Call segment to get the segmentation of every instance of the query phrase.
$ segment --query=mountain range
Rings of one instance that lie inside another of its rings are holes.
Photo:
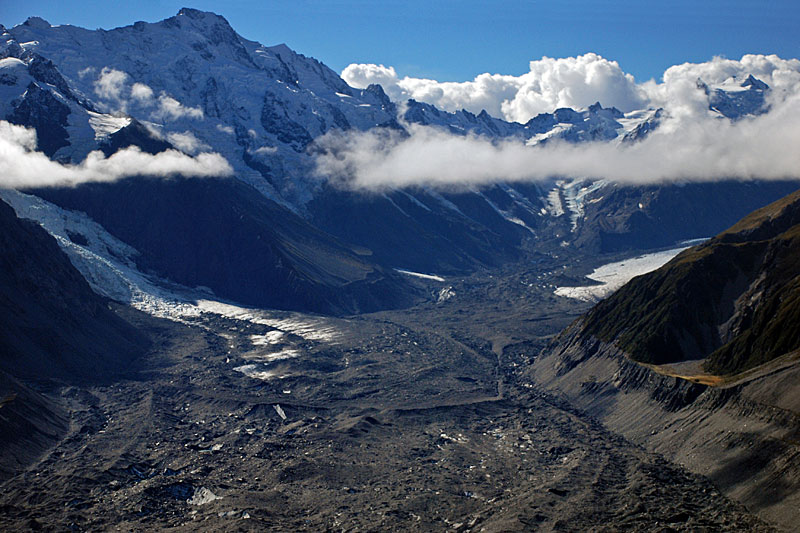
[[[403,306],[419,296],[394,269],[443,273],[465,273],[481,267],[494,267],[523,259],[530,250],[558,249],[563,243],[590,252],[616,252],[666,246],[685,239],[713,235],[748,212],[791,191],[795,185],[787,182],[721,182],[695,185],[619,186],[602,181],[554,179],[538,184],[504,184],[455,192],[430,188],[397,189],[379,193],[354,192],[337,187],[314,174],[315,140],[327,132],[387,128],[402,132],[408,124],[425,125],[460,135],[470,133],[496,140],[511,139],[530,144],[558,139],[570,142],[635,142],[659,126],[664,110],[654,108],[625,114],[597,103],[585,110],[560,109],[536,116],[524,124],[506,122],[483,113],[445,112],[420,102],[391,102],[379,85],[355,90],[323,64],[280,45],[268,47],[242,38],[222,16],[187,8],[159,23],[142,22],[108,31],[53,25],[35,16],[15,28],[2,28],[0,75],[0,118],[36,130],[39,150],[57,162],[77,164],[95,149],[109,155],[132,145],[152,154],[175,148],[191,156],[208,151],[221,154],[233,168],[233,178],[177,180],[131,178],[118,183],[27,190],[62,208],[82,212],[138,252],[133,259],[139,270],[190,287],[205,287],[224,298],[252,305],[333,313],[345,313]],[[765,111],[766,84],[752,77],[720,87],[697,86],[708,98],[710,111],[731,120]],[[35,211],[18,214],[35,219]]]

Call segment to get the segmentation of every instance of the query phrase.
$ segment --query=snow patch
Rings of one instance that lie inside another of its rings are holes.
[[[395,268],[394,270],[400,273],[414,277],[430,280],[441,282],[443,282],[446,280],[444,278],[436,275],[420,273],[401,269]]]
[[[89,124],[95,133],[95,140],[100,141],[106,140],[112,134],[127,126],[131,123],[131,118],[99,113],[88,111],[89,119]]]
[[[277,344],[281,342],[285,336],[285,332],[277,330],[273,330],[263,335],[251,335],[250,340],[253,345],[260,346],[264,346]]]
[[[559,187],[561,187],[568,208],[570,212],[570,218],[572,225],[571,229],[573,232],[577,229],[578,223],[584,215],[584,210],[585,200],[587,196],[603,187],[608,183],[604,180],[600,180],[588,183],[582,180],[577,180],[570,182],[559,181]]]
[[[236,367],[233,370],[241,373],[251,378],[266,381],[270,380],[274,378],[281,379],[289,376],[287,375],[282,375],[275,371],[271,370],[265,370],[262,365],[252,364],[249,364]]]
[[[437,299],[437,303],[441,303],[451,299],[456,296],[456,292],[454,291],[452,286],[444,288],[439,291]]]
[[[278,352],[268,353],[264,353],[248,354],[244,356],[245,360],[268,363],[275,361],[296,358],[300,356],[301,354],[300,350],[296,349],[285,349]]]
[[[563,203],[561,197],[561,190],[557,187],[548,192],[547,199],[549,206],[548,210],[553,217],[559,217],[565,214]]]
[[[483,193],[478,193],[489,206],[504,219],[510,222],[520,226],[535,234],[534,230],[526,225],[524,221],[519,218],[514,216],[510,213],[506,211],[501,209]]]
[[[537,134],[528,139],[525,144],[529,146],[533,146],[538,144],[551,138],[556,138],[564,132],[572,128],[573,124],[560,123],[555,125],[552,129],[546,132]]]
[[[399,192],[404,195],[413,203],[426,211],[430,212],[431,210],[430,208],[419,200],[413,195],[408,193],[408,192],[401,190],[397,192]]]

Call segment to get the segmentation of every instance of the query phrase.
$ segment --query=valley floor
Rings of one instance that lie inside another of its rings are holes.
[[[771,528],[719,493],[707,479],[691,474],[605,430],[601,425],[529,383],[523,370],[548,340],[586,309],[587,304],[553,295],[553,285],[565,281],[563,271],[540,264],[535,270],[515,270],[446,281],[454,297],[405,310],[339,319],[272,313],[270,320],[236,313],[202,313],[182,325],[120,310],[152,333],[157,345],[136,369],[109,386],[63,387],[49,393],[70,410],[68,434],[33,466],[1,484],[0,530],[13,530],[348,531],[588,531],[767,531]],[[432,293],[443,287],[429,284]]]

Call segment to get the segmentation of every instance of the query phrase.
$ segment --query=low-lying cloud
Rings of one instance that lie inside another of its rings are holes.
[[[484,109],[494,116],[523,123],[538,114],[564,107],[583,109],[597,101],[624,111],[664,108],[661,125],[640,143],[585,143],[577,145],[551,139],[546,145],[527,146],[519,140],[497,141],[474,135],[461,136],[419,125],[406,125],[408,136],[389,131],[332,132],[317,141],[320,151],[316,158],[317,174],[330,177],[344,187],[367,189],[410,186],[471,187],[502,181],[535,181],[557,177],[603,179],[626,183],[651,183],[681,180],[762,179],[800,179],[800,60],[768,55],[746,55],[738,60],[716,57],[707,62],[678,64],[667,69],[661,79],[639,83],[616,63],[592,53],[572,58],[531,60],[529,72],[519,76],[484,73],[467,82],[447,82],[398,76],[394,68],[381,65],[352,64],[343,71],[343,78],[356,88],[379,82],[390,97],[400,103],[411,97],[449,111],[467,110],[476,113]],[[750,74],[770,85],[766,98],[768,113],[731,122],[709,111],[709,98],[698,82],[734,90]]]
[[[225,158],[216,153],[201,153],[193,157],[175,150],[169,150],[153,155],[144,152],[134,146],[119,151],[108,157],[98,151],[92,151],[80,164],[61,164],[51,160],[44,153],[36,151],[36,131],[4,121],[0,121],[0,188],[20,188],[62,186],[72,186],[89,182],[110,182],[133,176],[167,177],[180,175],[186,177],[220,177],[232,175],[233,169]]]
[[[171,132],[166,134],[166,138],[171,144],[183,152],[189,154],[195,154],[198,152],[206,152],[212,149],[211,147],[196,137],[192,132],[187,130],[182,133],[178,132]]]
[[[580,144],[552,141],[543,145],[527,146],[518,140],[497,141],[475,135],[459,136],[431,127],[407,124],[408,136],[389,130],[373,130],[365,132],[331,132],[317,141],[316,172],[347,188],[377,190],[400,187],[425,186],[444,188],[461,188],[503,182],[547,180],[555,177],[603,179],[624,183],[655,183],[673,181],[705,181],[727,179],[800,179],[800,95],[792,95],[773,107],[770,113],[733,122],[726,119],[708,117],[690,120],[678,116],[669,119],[642,141],[635,143],[618,143],[596,142]]]

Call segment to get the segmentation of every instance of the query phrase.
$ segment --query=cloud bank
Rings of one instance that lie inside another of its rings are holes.
[[[193,158],[176,150],[169,150],[153,155],[144,152],[133,146],[119,151],[108,157],[98,151],[93,151],[79,164],[65,165],[52,161],[44,153],[36,151],[36,131],[4,121],[0,121],[0,188],[19,188],[61,186],[72,186],[89,182],[109,182],[133,176],[165,177],[179,175],[187,177],[220,177],[232,175],[233,170],[225,158],[216,153],[201,153]]]
[[[477,113],[484,109],[496,116],[523,123],[539,113],[554,111],[557,107],[585,108],[599,100],[606,107],[614,106],[625,112],[637,109],[665,109],[660,126],[639,143],[585,143],[577,145],[552,140],[545,145],[527,146],[518,141],[499,142],[473,135],[459,136],[428,127],[408,124],[409,137],[386,131],[330,133],[320,139],[315,171],[345,187],[377,190],[391,187],[424,186],[460,188],[484,185],[501,181],[537,181],[556,177],[602,179],[625,183],[646,183],[735,179],[800,179],[800,60],[768,55],[744,55],[739,61],[717,57],[707,62],[675,65],[665,71],[661,80],[639,83],[618,64],[593,53],[574,58],[531,60],[529,71],[521,76],[482,74],[467,82],[447,82],[398,76],[394,68],[381,65],[353,64],[344,69],[343,78],[356,88],[379,82],[390,97],[399,102],[412,97],[452,112],[462,109]],[[766,114],[732,122],[709,111],[709,97],[698,85],[698,81],[730,91],[741,90],[739,84],[751,74],[769,85]]]
[[[673,114],[703,112],[704,102],[696,89],[698,77],[711,85],[720,84],[733,76],[742,77],[751,74],[767,83],[781,99],[788,93],[797,93],[800,88],[800,61],[794,59],[786,60],[774,55],[746,55],[737,61],[718,57],[703,63],[675,65],[666,70],[661,81],[638,82],[615,62],[593,53],[588,53],[580,56],[556,59],[546,57],[530,62],[528,72],[520,76],[483,73],[471,81],[449,82],[399,76],[393,67],[371,64],[351,64],[342,71],[342,78],[353,87],[364,88],[373,83],[381,84],[388,95],[395,101],[404,101],[410,98],[431,104],[448,111],[468,110],[476,114],[483,110],[496,117],[523,123],[540,113],[549,113],[560,107],[585,108],[598,101],[605,107],[613,106],[625,112],[648,107],[665,107]]]
[[[677,181],[706,181],[726,179],[800,179],[800,95],[792,95],[766,114],[733,122],[716,118],[688,121],[675,117],[638,143],[620,144],[601,142],[578,144],[551,142],[544,145],[527,146],[518,141],[497,142],[475,135],[457,136],[432,127],[407,125],[410,135],[405,136],[389,130],[360,132],[331,132],[319,140],[320,153],[316,159],[316,172],[347,188],[378,190],[398,187],[427,186],[456,189],[505,181],[535,181],[560,177],[602,179],[631,184]]]

